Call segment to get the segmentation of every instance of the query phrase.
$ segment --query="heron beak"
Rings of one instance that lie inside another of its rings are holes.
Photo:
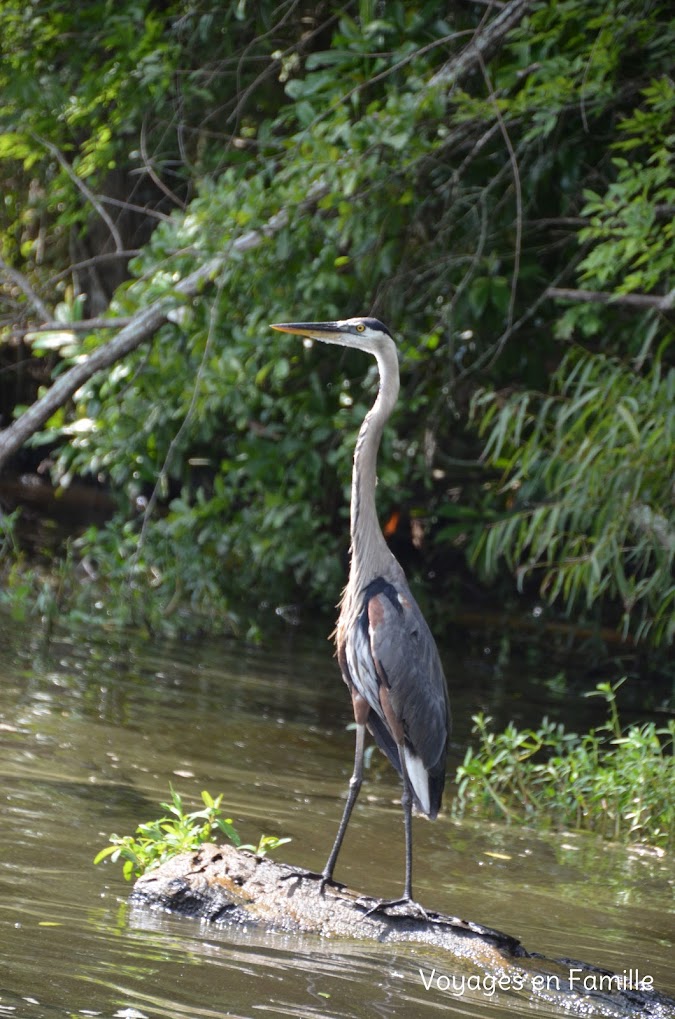
[[[334,340],[343,333],[343,329],[338,322],[320,322],[316,323],[306,322],[299,322],[297,323],[283,323],[271,324],[271,328],[279,331],[309,337],[314,339],[331,341]]]

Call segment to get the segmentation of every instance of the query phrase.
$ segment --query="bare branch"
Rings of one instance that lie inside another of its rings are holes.
[[[110,366],[128,354],[156,332],[167,320],[168,313],[179,303],[175,296],[160,299],[133,317],[114,339],[93,351],[86,359],[76,364],[57,379],[46,393],[27,410],[11,425],[0,433],[0,469],[31,435],[38,431],[57,409],[65,404],[85,382],[89,381],[96,373]],[[203,284],[209,282],[222,265],[222,258],[214,258],[176,285],[173,293],[184,297],[195,296]]]
[[[477,59],[487,88],[489,92],[489,99],[493,106],[495,117],[506,146],[511,164],[515,190],[516,210],[516,233],[514,251],[514,261],[512,273],[509,304],[507,320],[507,331],[512,327],[513,323],[517,285],[519,276],[522,244],[523,214],[522,188],[517,158],[505,123],[498,105],[490,77],[481,52],[478,50]],[[502,348],[498,347],[490,364],[494,362],[501,352]]]
[[[496,50],[506,35],[524,16],[531,5],[531,0],[511,0],[490,23],[486,21],[489,10],[489,6],[481,23],[476,30],[463,30],[455,32],[434,41],[414,51],[367,80],[366,86],[370,88],[376,83],[388,77],[413,60],[430,51],[466,35],[471,35],[471,39],[465,49],[450,59],[428,82],[428,87],[453,84],[475,69],[481,56],[486,59]],[[312,128],[329,113],[365,87],[362,83],[343,95],[316,117],[310,126]],[[420,100],[424,97],[424,89],[419,92]]]
[[[140,150],[144,167],[150,177],[155,184],[175,205],[184,210],[187,204],[169,188],[159,176],[155,169],[147,151],[146,136],[146,122],[145,117],[141,125],[140,140]]]
[[[0,255],[0,272],[14,285],[19,288],[28,300],[42,320],[50,319],[50,312],[40,297],[36,294],[28,280],[23,274],[8,265]]]
[[[121,208],[126,211],[137,212],[144,216],[166,222],[171,222],[171,216],[149,206],[140,205],[108,196],[101,195],[100,198],[101,203],[115,206]]]
[[[523,18],[531,6],[531,0],[513,0],[503,6],[499,14],[480,31],[476,33],[471,42],[460,55],[452,58],[430,80],[430,86],[447,85],[453,84],[477,64],[480,55],[486,62],[504,38]]]
[[[16,337],[53,332],[87,333],[103,329],[119,329],[128,325],[132,321],[132,317],[96,317],[98,318],[85,319],[77,321],[63,322],[56,320],[46,322],[39,326],[12,331],[12,335]]]
[[[537,297],[525,310],[518,320],[511,325],[507,326],[495,343],[488,348],[470,365],[457,376],[455,383],[459,382],[470,375],[484,368],[486,364],[492,364],[495,351],[501,351],[510,337],[518,331],[524,323],[534,316],[541,305],[550,295],[550,291],[555,290],[555,287],[550,287],[540,293]],[[567,274],[576,263],[574,259],[570,265],[563,267],[555,279],[555,283]],[[581,259],[583,251],[576,255],[576,260]]]
[[[213,258],[175,285],[171,294],[161,298],[132,317],[115,338],[103,345],[58,377],[49,390],[11,425],[0,432],[0,470],[29,437],[39,430],[54,412],[63,405],[87,382],[100,371],[109,367],[126,356],[151,337],[167,321],[172,310],[179,306],[184,298],[194,297],[213,281],[231,255],[244,253],[259,246],[265,238],[274,234],[285,227],[289,220],[288,209],[283,209],[272,217],[261,229],[250,231],[234,240],[227,251]],[[325,187],[318,187],[311,190],[301,209],[319,200],[326,191]]]
[[[100,202],[90,189],[72,168],[56,145],[46,139],[38,137],[37,140],[52,153],[66,173],[103,220],[108,227],[118,253],[124,249],[123,242],[115,224]]]
[[[618,294],[609,292],[549,287],[545,292],[544,297],[578,302],[621,305],[643,309],[665,311],[671,310],[675,305],[675,289],[671,290],[669,294],[661,296],[634,293],[626,294]]]
[[[122,259],[130,259],[137,256],[141,253],[141,249],[129,249],[125,250],[112,252],[104,252],[83,260],[71,264],[65,269],[51,277],[48,281],[48,285],[52,287],[62,279],[66,278],[76,271],[93,266],[103,262],[112,261],[116,261]]]
[[[547,229],[551,227],[582,227],[588,225],[588,220],[582,217],[553,217],[549,218],[532,219],[528,222],[531,227],[538,228]]]

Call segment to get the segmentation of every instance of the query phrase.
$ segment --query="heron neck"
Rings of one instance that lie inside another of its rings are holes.
[[[396,350],[392,340],[391,347],[377,357],[380,379],[380,386],[375,403],[363,421],[355,448],[352,480],[351,503],[351,571],[356,590],[360,590],[384,570],[393,558],[384,538],[378,521],[375,496],[377,480],[377,456],[384,428],[396,402],[399,389],[399,374]]]

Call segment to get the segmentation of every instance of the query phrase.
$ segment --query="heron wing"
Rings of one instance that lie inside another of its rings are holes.
[[[435,642],[426,622],[411,593],[397,590],[397,604],[384,592],[371,599],[369,607],[371,649],[380,681],[386,685],[394,713],[401,722],[406,740],[421,759],[427,769],[432,771],[445,762],[449,724],[449,714],[446,682]]]
[[[380,578],[369,585],[365,593],[363,609],[354,630],[348,657],[353,684],[374,710],[369,726],[378,743],[399,772],[398,745],[404,745],[409,774],[418,803],[424,811],[434,817],[439,807],[443,787],[450,718],[446,681],[434,639],[418,606],[404,581],[393,584]]]

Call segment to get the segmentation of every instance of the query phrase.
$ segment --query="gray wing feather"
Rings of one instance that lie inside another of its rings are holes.
[[[409,590],[402,591],[397,584],[398,606],[385,594],[379,595],[378,618],[369,631],[371,653],[379,676],[387,684],[391,703],[397,718],[401,720],[406,739],[432,775],[444,769],[450,723],[450,716],[446,682],[434,639],[418,606]]]
[[[379,698],[379,681],[370,645],[370,641],[367,629],[358,622],[351,629],[346,642],[345,652],[349,671],[349,679],[360,695],[366,700],[370,707],[384,720]]]

